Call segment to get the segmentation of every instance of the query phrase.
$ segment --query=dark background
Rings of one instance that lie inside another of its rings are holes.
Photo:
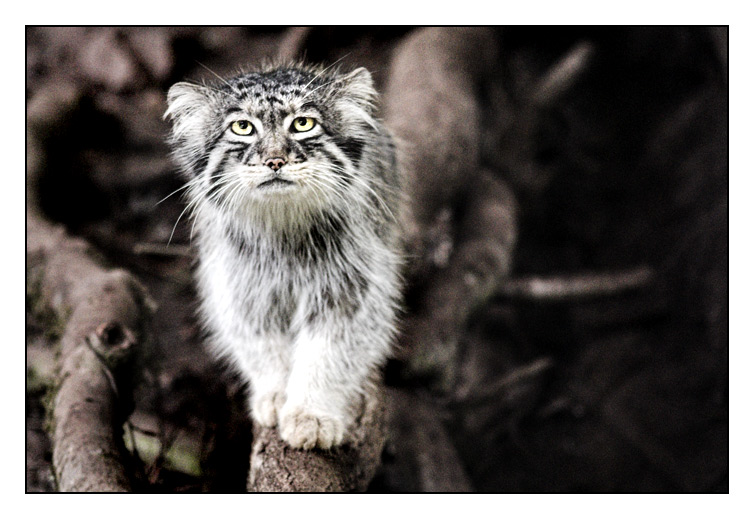
[[[511,277],[568,279],[596,272],[621,272],[647,267],[652,281],[626,291],[552,299],[499,294],[474,315],[462,338],[465,380],[490,389],[487,393],[442,395],[442,419],[474,490],[485,492],[728,492],[728,109],[727,28],[693,27],[496,27],[499,47],[494,89],[477,93],[489,116],[487,160],[513,189],[520,208],[519,236]],[[293,45],[296,32],[281,28],[28,28],[27,32],[26,104],[30,114],[46,96],[69,91],[72,101],[64,117],[50,116],[43,141],[45,160],[38,183],[27,188],[49,218],[93,243],[109,263],[132,270],[147,286],[159,306],[154,325],[155,349],[132,421],[162,442],[180,444],[200,459],[201,473],[153,461],[145,462],[145,488],[162,491],[240,491],[244,486],[250,435],[239,384],[204,354],[194,316],[189,219],[178,194],[159,202],[182,185],[166,148],[165,92],[175,81],[227,75]],[[413,28],[316,27],[302,40],[307,60],[368,66],[382,87],[392,50]],[[44,434],[42,401],[47,385],[44,366],[55,338],[27,309],[27,491],[49,491],[49,445]],[[572,86],[553,105],[532,112],[527,95],[532,84],[577,45],[588,45],[589,61]],[[422,491],[416,470],[400,457],[402,433],[395,427],[372,491]],[[416,381],[393,381],[435,399],[436,395]]]

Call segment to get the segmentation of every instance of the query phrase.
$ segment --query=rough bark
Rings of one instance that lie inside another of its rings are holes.
[[[39,212],[34,196],[30,196],[27,214],[27,297],[33,309],[45,315],[60,334],[59,351],[56,368],[57,378],[53,394],[50,425],[53,449],[53,462],[58,491],[128,491],[132,488],[122,440],[122,425],[131,410],[131,384],[136,349],[144,342],[151,305],[144,289],[128,272],[104,267],[86,241],[72,237],[60,226],[50,225]],[[65,96],[44,97],[30,103],[29,120],[29,162],[26,181],[31,188],[35,186],[39,166],[44,160],[40,143],[45,137],[45,128],[39,124],[50,113],[65,114],[76,97],[69,91]]]
[[[365,397],[362,412],[346,443],[342,446],[328,451],[317,449],[309,450],[293,449],[280,439],[276,429],[255,426],[247,490],[251,492],[336,492],[365,491],[380,463],[381,454],[386,440],[388,407],[384,390],[381,386],[375,386],[374,390]]]
[[[53,400],[52,423],[53,463],[59,491],[130,491],[129,477],[123,463],[122,424],[130,411],[130,394],[131,366],[135,350],[144,337],[144,326],[150,312],[145,291],[131,275],[121,270],[109,270],[102,267],[92,258],[88,245],[82,240],[71,238],[62,229],[48,225],[33,214],[27,214],[27,265],[30,283],[37,288],[35,304],[50,309],[55,320],[66,323],[60,340],[57,367],[58,376]]]

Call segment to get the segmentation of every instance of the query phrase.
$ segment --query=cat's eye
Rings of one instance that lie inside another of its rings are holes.
[[[236,120],[231,125],[231,131],[236,134],[243,136],[250,135],[253,130],[253,126],[251,122],[247,120]]]
[[[311,130],[315,127],[316,123],[315,119],[308,117],[299,117],[293,120],[292,129],[297,132],[307,132]]]

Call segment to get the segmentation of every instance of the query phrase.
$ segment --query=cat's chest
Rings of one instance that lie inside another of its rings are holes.
[[[302,271],[281,258],[275,258],[270,255],[239,254],[235,251],[222,251],[200,258],[199,282],[207,309],[219,319],[235,323],[235,327],[246,330],[253,335],[272,333],[291,333],[296,314],[312,299],[313,286],[305,282],[305,277]]]
[[[351,260],[358,255],[354,252],[348,254],[345,246],[332,238],[315,237],[305,240],[271,243],[264,240],[226,240],[220,253],[216,249],[204,258],[207,263],[202,266],[206,288],[217,296],[232,300],[233,313],[260,333],[276,332],[293,333],[299,327],[354,307],[353,298],[361,296],[366,279]]]

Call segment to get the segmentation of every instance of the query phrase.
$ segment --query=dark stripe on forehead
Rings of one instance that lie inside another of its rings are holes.
[[[263,98],[263,102],[267,103],[270,105],[279,106],[283,106],[284,103],[282,99],[281,100],[279,96],[274,95],[274,93],[272,94],[268,94]]]
[[[320,111],[321,109],[320,105],[317,103],[313,101],[307,101],[301,105],[301,111],[310,110]]]
[[[225,114],[227,116],[234,113],[240,113],[245,111],[240,107],[238,106],[231,106],[227,108],[226,107]]]
[[[237,90],[248,90],[255,94],[260,92],[269,91],[284,92],[287,94],[299,95],[304,92],[307,85],[312,88],[319,86],[322,82],[321,78],[315,78],[315,75],[307,71],[293,68],[283,68],[274,70],[267,72],[254,72],[237,77],[230,80]]]

